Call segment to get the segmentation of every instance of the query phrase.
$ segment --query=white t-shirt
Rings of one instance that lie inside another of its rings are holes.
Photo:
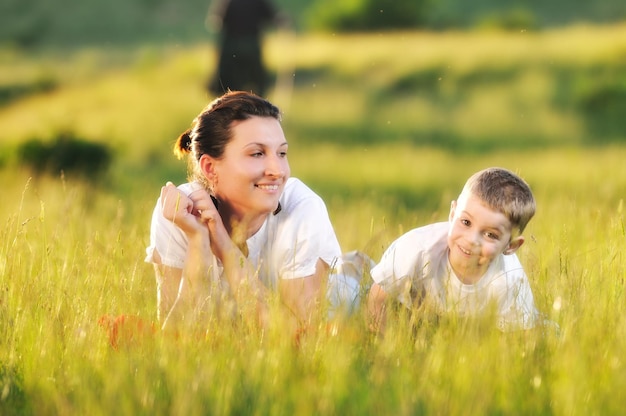
[[[500,330],[530,329],[535,326],[538,316],[529,282],[516,254],[498,256],[491,264],[486,272],[477,283],[468,285],[461,282],[454,273],[449,263],[447,240],[449,222],[441,222],[414,229],[401,236],[385,251],[379,264],[374,267],[371,272],[372,278],[391,296],[398,299],[404,306],[411,307],[414,303],[425,304],[433,307],[437,313],[456,313],[460,316],[478,316],[490,312],[495,306],[498,319],[497,325]]]
[[[269,288],[276,289],[279,279],[292,279],[310,276],[315,272],[316,264],[320,258],[333,268],[341,261],[341,250],[330,220],[323,200],[302,182],[295,178],[289,178],[280,198],[281,211],[275,215],[270,214],[260,229],[247,240],[248,252],[248,259],[259,272],[259,279]],[[146,262],[154,263],[155,250],[160,255],[162,264],[176,268],[183,268],[187,252],[188,242],[186,235],[174,224],[163,217],[159,199],[153,213],[151,227],[150,244],[146,251]],[[222,269],[213,255],[210,261],[217,274],[211,277],[218,280]],[[188,196],[192,191],[191,184],[187,183],[177,187]]]

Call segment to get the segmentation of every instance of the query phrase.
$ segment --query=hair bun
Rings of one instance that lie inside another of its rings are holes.
[[[176,156],[180,159],[187,155],[191,150],[192,143],[192,139],[190,135],[192,130],[188,129],[180,135],[177,140],[174,146],[173,151]]]

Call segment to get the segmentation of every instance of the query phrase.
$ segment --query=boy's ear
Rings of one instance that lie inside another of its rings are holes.
[[[508,255],[512,254],[520,248],[523,244],[525,240],[523,236],[519,236],[517,237],[512,239],[503,253],[504,255]]]
[[[451,203],[449,217],[449,221],[452,222],[456,208],[457,204],[456,200],[455,200],[451,201]]]

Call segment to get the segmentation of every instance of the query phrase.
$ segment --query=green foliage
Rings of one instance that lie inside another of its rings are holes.
[[[587,131],[586,140],[587,144],[599,144],[624,140],[626,129],[626,119],[622,116],[626,110],[626,84],[624,80],[626,76],[626,66],[621,57],[617,54],[611,55],[605,64],[591,62],[586,65],[576,68],[569,68],[559,67],[555,68],[555,87],[554,102],[559,108],[579,114],[582,122]]]
[[[211,40],[213,28],[206,27],[205,17],[211,0],[191,0],[183,2],[172,0],[147,0],[135,1],[113,0],[57,0],[53,2],[45,0],[4,0],[0,5],[0,44],[21,48],[48,46],[70,48],[91,45],[109,46],[114,45],[136,45],[145,42],[206,42]],[[276,0],[276,4],[290,15],[297,30],[311,28],[338,31],[357,31],[414,28],[449,28],[490,27],[528,30],[538,27],[544,28],[574,22],[618,22],[626,17],[626,6],[622,0],[601,0],[573,3],[566,0],[551,1],[481,0],[470,2],[463,0],[314,0]]]
[[[427,11],[430,4],[429,0],[346,0],[317,0],[307,12],[306,20],[307,26],[313,29],[321,29],[329,31],[338,31],[342,32],[382,30],[414,28],[422,26],[426,20]]]
[[[620,83],[611,85],[600,85],[592,90],[586,92],[580,99],[579,106],[584,116],[593,141],[617,140],[622,140],[626,131],[626,119],[623,114],[626,114],[626,83]]]
[[[27,396],[24,390],[24,382],[22,374],[16,368],[4,365],[0,361],[0,413],[7,416],[31,414],[30,404]],[[4,320],[10,319],[4,310],[4,313],[0,313],[0,318]]]
[[[55,89],[57,85],[55,80],[48,78],[42,78],[36,79],[29,83],[6,85],[0,85],[0,107],[9,104],[14,101],[33,95],[49,92]]]
[[[520,30],[534,30],[539,29],[540,25],[534,13],[530,10],[526,8],[514,8],[498,13],[490,13],[480,18],[476,25],[478,28],[487,29],[495,29],[519,31]]]
[[[54,141],[47,143],[37,139],[31,139],[21,144],[18,148],[18,161],[31,169],[36,176],[46,173],[54,175],[64,174],[72,176],[78,176],[93,180],[101,178],[107,171],[111,163],[113,155],[112,150],[102,143],[90,142],[77,137],[72,132],[60,132]]]
[[[49,26],[49,22],[46,16],[50,13],[50,8],[49,3],[39,0],[31,0],[27,1],[15,0],[5,0],[0,5],[0,45],[8,43],[15,46],[28,47],[35,45],[42,41]]]
[[[626,16],[626,6],[624,2],[613,0],[598,0],[591,2],[582,1],[574,2],[567,0],[555,0],[548,2],[537,0],[477,0],[470,2],[462,0],[437,0],[436,7],[431,15],[430,22],[432,26],[442,28],[461,27],[465,28],[486,26],[491,27],[515,29],[547,28],[579,23],[599,23],[621,22]]]
[[[204,19],[208,6],[208,2],[199,0],[188,1],[183,3],[166,0],[119,1],[79,0],[58,0],[54,2],[43,0],[7,0],[0,7],[0,44],[8,44],[19,47],[31,47],[41,45],[59,45],[70,46],[94,44],[113,44],[134,43],[149,39],[171,40],[178,41],[191,38],[200,39],[207,36],[204,26]]]

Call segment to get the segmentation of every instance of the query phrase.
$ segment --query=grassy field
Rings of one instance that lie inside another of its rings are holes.
[[[0,106],[2,204],[0,218],[0,414],[277,414],[555,414],[560,415],[621,414],[625,404],[619,393],[626,382],[625,260],[624,197],[626,193],[626,139],[620,117],[610,111],[623,103],[609,100],[591,112],[585,104],[605,90],[620,92],[625,78],[626,26],[574,27],[539,33],[401,33],[380,35],[292,37],[276,33],[268,42],[268,61],[281,79],[272,97],[283,109],[293,174],[303,179],[325,198],[343,250],[361,249],[377,260],[390,241],[412,227],[446,218],[450,204],[470,173],[487,166],[505,166],[523,175],[537,196],[538,212],[527,229],[528,242],[520,250],[539,309],[560,326],[560,331],[502,334],[481,323],[443,320],[410,328],[411,315],[398,311],[384,340],[369,335],[360,316],[306,336],[298,348],[280,331],[280,317],[264,335],[246,327],[212,324],[205,335],[190,339],[153,335],[114,350],[97,320],[104,315],[133,314],[149,322],[155,319],[155,284],[151,267],[143,262],[152,207],[165,180],[184,181],[186,166],[169,155],[172,142],[208,100],[201,87],[215,60],[209,45],[146,46],[124,50],[51,51],[35,56],[5,50],[0,56],[3,84],[22,87]],[[116,155],[107,177],[97,183],[59,174],[36,177],[17,161],[17,148],[28,139],[53,140],[62,130],[111,147]]]

